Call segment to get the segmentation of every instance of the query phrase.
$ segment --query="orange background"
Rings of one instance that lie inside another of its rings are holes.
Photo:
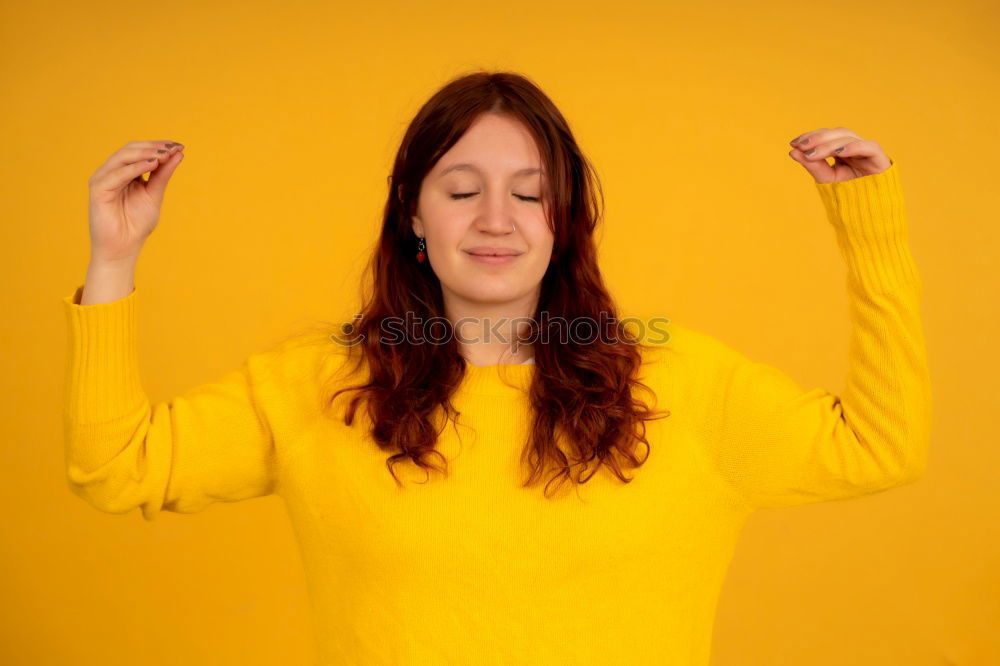
[[[166,139],[184,142],[186,157],[171,181],[158,228],[146,244],[136,278],[143,386],[156,402],[238,366],[248,354],[317,319],[338,320],[353,313],[361,268],[375,240],[393,154],[411,117],[428,96],[453,76],[478,68],[515,70],[534,79],[560,107],[601,178],[608,209],[600,234],[602,270],[626,313],[671,318],[720,338],[757,359],[779,366],[805,385],[843,388],[849,325],[843,265],[810,175],[788,156],[788,141],[806,130],[843,126],[880,143],[899,166],[911,227],[911,245],[925,288],[924,316],[934,383],[934,436],[928,475],[911,485],[865,498],[756,513],[746,528],[721,596],[712,666],[1000,664],[1000,558],[997,437],[998,234],[997,137],[1000,16],[993,2],[685,3],[635,2],[284,2],[6,2],[0,8],[3,103],[0,107],[0,266],[6,286],[0,376],[5,439],[0,502],[0,662],[7,664],[299,664],[309,656],[308,597],[292,531],[279,498],[268,497],[144,523],[138,511],[122,516],[99,513],[70,493],[65,479],[61,416],[66,330],[60,299],[83,281],[88,260],[87,179],[112,152],[129,140]]]

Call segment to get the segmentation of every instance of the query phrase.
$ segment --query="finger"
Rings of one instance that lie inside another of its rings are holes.
[[[842,137],[823,143],[819,144],[803,153],[804,157],[809,160],[821,160],[827,157],[842,158],[854,157],[859,158],[873,157],[882,152],[881,147],[874,141],[851,137]]]
[[[833,180],[835,175],[834,169],[823,159],[812,160],[806,157],[802,151],[794,147],[788,154],[803,166],[814,178],[818,182],[829,182]]]
[[[828,132],[829,128],[820,128],[822,129],[805,132],[789,142],[794,147],[799,147],[808,145],[813,139],[817,135],[823,132]]]
[[[177,150],[184,149],[180,143],[168,141],[145,141],[141,142],[131,142],[111,155],[106,162],[97,169],[91,177],[91,181],[100,181],[108,174],[126,165],[144,161],[151,157],[156,157],[161,161]]]
[[[106,173],[99,179],[91,181],[91,189],[106,191],[116,191],[122,188],[130,181],[140,177],[145,173],[154,170],[158,167],[158,158],[154,157],[122,166]]]
[[[790,145],[805,150],[833,139],[848,136],[852,136],[856,138],[860,138],[855,132],[843,127],[837,127],[835,128],[823,128],[805,133],[790,142]]]
[[[169,156],[156,170],[152,172],[147,182],[147,191],[154,200],[158,202],[162,202],[167,184],[171,176],[184,157],[183,151],[177,151]]]
[[[167,157],[170,153],[183,149],[183,145],[177,142],[166,140],[157,140],[155,141],[133,141],[126,144],[121,148],[113,153],[94,173],[93,178],[100,179],[107,173],[124,166],[155,156]]]
[[[843,163],[850,167],[856,177],[882,172],[893,165],[893,160],[885,152],[882,146],[877,141],[860,139],[833,149],[831,155],[837,163]]]

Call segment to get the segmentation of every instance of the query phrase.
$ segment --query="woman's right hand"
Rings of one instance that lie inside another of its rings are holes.
[[[167,141],[132,141],[117,150],[94,173],[89,180],[89,223],[92,263],[112,265],[135,262],[144,242],[156,227],[166,186],[172,174],[183,158],[183,144]],[[148,181],[142,180],[142,173],[151,172]]]

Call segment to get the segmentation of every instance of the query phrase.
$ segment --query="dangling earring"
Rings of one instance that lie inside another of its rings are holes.
[[[418,239],[418,244],[417,261],[423,264],[426,258],[425,248],[426,250],[425,241],[422,237]]]

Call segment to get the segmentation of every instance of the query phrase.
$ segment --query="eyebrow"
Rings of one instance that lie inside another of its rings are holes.
[[[474,171],[478,173],[483,173],[476,165],[468,163],[456,163],[446,168],[440,172],[439,176],[442,176],[452,171],[459,170],[465,170]],[[514,176],[528,175],[538,173],[544,173],[542,169],[538,168],[524,168],[514,172]]]

